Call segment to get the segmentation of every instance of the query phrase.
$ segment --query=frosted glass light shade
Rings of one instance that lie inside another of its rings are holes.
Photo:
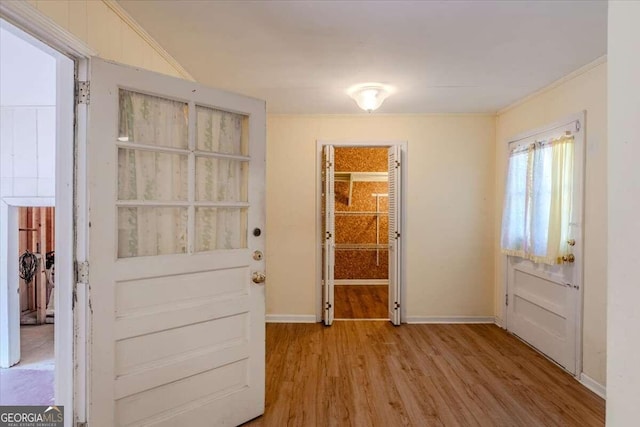
[[[366,84],[357,85],[348,90],[349,96],[353,98],[359,107],[367,112],[371,112],[379,108],[387,97],[392,93],[389,87],[385,85],[374,83],[368,83]]]

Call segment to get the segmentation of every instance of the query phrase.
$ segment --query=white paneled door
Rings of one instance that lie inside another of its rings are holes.
[[[547,136],[573,134],[575,147],[572,187],[572,207],[569,220],[569,239],[567,243],[572,252],[564,263],[557,265],[548,265],[513,256],[507,256],[507,294],[505,299],[507,316],[507,329],[517,335],[576,376],[581,372],[581,340],[583,248],[583,211],[584,129],[584,116],[581,115],[568,123],[560,126],[551,126],[552,130]],[[536,134],[532,137],[519,139],[518,144],[526,144],[541,138],[544,134]]]
[[[264,223],[265,102],[216,90],[193,83],[96,59],[91,59],[87,170],[89,201],[89,243],[90,331],[88,379],[89,425],[235,426],[262,414],[264,409],[265,378],[264,271]]]

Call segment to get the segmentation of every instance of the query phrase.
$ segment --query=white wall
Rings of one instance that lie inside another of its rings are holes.
[[[12,107],[2,106],[0,113],[0,197],[55,197],[55,107]]]
[[[28,0],[28,2],[63,28],[84,42],[97,52],[99,57],[177,77],[191,79],[187,72],[146,34],[142,35],[138,26],[132,25],[127,14],[121,9],[115,1],[89,0]]]
[[[4,28],[0,28],[0,106],[55,106],[56,89],[55,78],[56,61],[51,55],[37,48],[8,31]]]
[[[611,426],[637,426],[640,419],[640,365],[638,361],[640,350],[640,253],[638,246],[640,240],[640,34],[640,2],[610,1],[608,29],[609,87],[608,107],[609,119],[609,171],[608,175],[609,203],[608,303],[607,424]]]
[[[496,288],[496,300],[497,316],[501,320],[503,316],[505,285],[504,280],[504,258],[500,252],[500,228],[507,155],[507,141],[517,134],[555,122],[586,109],[586,147],[584,221],[584,239],[583,372],[597,383],[604,386],[606,382],[606,292],[607,286],[607,214],[606,210],[607,196],[606,180],[607,172],[607,63],[599,63],[574,75],[548,90],[533,96],[498,115],[496,125],[496,213],[495,220]]]
[[[55,132],[56,60],[52,56],[8,31],[4,28],[0,28],[0,197],[55,197]]]
[[[267,288],[267,313],[271,315],[291,315],[314,316],[316,312],[316,256],[317,252],[316,205],[316,140],[382,141],[399,140],[408,142],[407,224],[402,232],[407,238],[406,315],[415,320],[428,317],[494,317],[493,285],[493,235],[495,187],[495,119],[493,115],[364,115],[270,115],[267,124],[267,199],[266,254],[268,279]]]

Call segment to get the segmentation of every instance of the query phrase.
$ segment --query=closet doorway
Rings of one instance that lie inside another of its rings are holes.
[[[388,320],[395,324],[401,324],[402,252],[401,215],[402,211],[402,173],[403,143],[319,143],[320,170],[319,177],[319,247],[321,267],[319,277],[319,320],[330,326],[334,320]]]

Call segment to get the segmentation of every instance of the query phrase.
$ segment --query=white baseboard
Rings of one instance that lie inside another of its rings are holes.
[[[584,373],[580,374],[579,382],[587,388],[602,398],[606,400],[606,387],[593,379]]]
[[[388,285],[388,279],[341,279],[334,281],[335,285]]]
[[[316,315],[302,315],[280,314],[269,314],[265,316],[266,323],[316,323]]]
[[[496,319],[492,316],[408,316],[406,319],[406,323],[411,324],[494,324]]]

